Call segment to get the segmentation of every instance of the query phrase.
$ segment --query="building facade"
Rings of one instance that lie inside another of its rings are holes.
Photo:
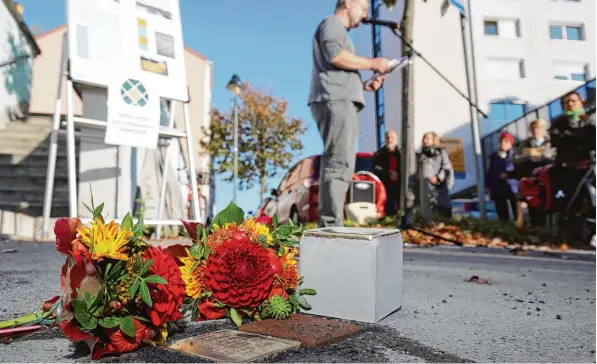
[[[31,32],[23,21],[21,14],[23,7],[11,0],[3,0],[0,5],[0,130],[5,129],[10,122],[26,119],[29,109],[33,59],[40,54],[40,50]]]
[[[594,15],[596,11],[596,2],[591,0],[463,0],[466,7],[465,34],[470,62],[469,66],[472,88],[477,90],[479,108],[489,116],[479,121],[482,135],[493,131],[531,110],[595,77],[595,57],[596,47]],[[458,175],[453,193],[476,184],[468,103],[418,57],[411,66],[414,70],[414,83],[413,108],[415,124],[415,146],[419,146],[423,132],[436,131],[441,137],[462,139],[464,146],[464,171]],[[412,0],[414,5],[413,46],[463,93],[467,94],[464,50],[459,10],[447,0]],[[383,96],[384,129],[400,129],[402,108],[401,101],[401,75],[390,75],[384,87]],[[361,126],[360,149],[370,151],[378,148],[375,124],[380,111],[373,108],[375,104],[374,95],[369,95],[367,110],[361,114]],[[381,52],[384,57],[393,58],[400,54],[401,43],[390,31],[381,31]],[[357,29],[353,38],[360,54],[371,56],[372,34],[370,26]],[[392,12],[383,7],[378,17],[401,22],[404,4],[402,0]],[[471,29],[473,42],[469,42],[469,29]]]

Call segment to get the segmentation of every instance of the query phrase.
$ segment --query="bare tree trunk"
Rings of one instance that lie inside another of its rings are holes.
[[[265,175],[263,172],[260,177],[260,204],[264,199],[264,195],[265,197],[267,187],[266,184],[266,180]]]
[[[414,81],[413,77],[414,73],[414,63],[403,69],[402,80],[402,107],[401,150],[401,182],[400,207],[402,211],[406,211],[407,207],[408,181],[415,172],[416,168],[414,141]],[[413,30],[413,21],[415,2],[420,0],[405,0],[405,8],[401,26],[404,38],[409,42],[412,42]],[[402,41],[402,55],[406,55],[411,50],[406,43]]]

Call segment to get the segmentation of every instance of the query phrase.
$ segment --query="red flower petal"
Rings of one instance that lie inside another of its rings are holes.
[[[56,236],[56,248],[60,253],[69,254],[71,250],[71,245],[72,241],[76,238],[77,229],[81,224],[80,219],[76,218],[71,219],[67,218],[61,218],[56,221],[54,228],[54,232]]]
[[[198,222],[181,220],[182,223],[186,230],[188,235],[193,241],[197,241],[198,237],[197,236],[197,227],[202,224]]]

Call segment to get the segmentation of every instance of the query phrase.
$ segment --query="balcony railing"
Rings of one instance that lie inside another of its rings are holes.
[[[512,121],[498,129],[486,135],[482,139],[482,147],[485,164],[489,157],[497,148],[499,135],[503,132],[507,131],[515,137],[517,141],[521,141],[529,137],[529,123],[540,118],[545,120],[550,125],[552,120],[563,114],[560,100],[563,95],[527,113],[521,117]],[[595,108],[595,96],[596,80],[593,78],[575,90],[586,100],[586,108]]]

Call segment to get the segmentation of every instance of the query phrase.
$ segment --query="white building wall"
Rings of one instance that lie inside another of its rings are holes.
[[[581,65],[587,65],[587,79],[595,77],[595,19],[596,5],[594,0],[567,1],[563,0],[471,0],[476,73],[480,108],[488,114],[491,102],[507,99],[519,100],[527,103],[530,108],[539,106],[564,93],[581,85],[583,81],[553,80],[554,70]],[[471,138],[470,118],[467,101],[460,96],[426,64],[420,59],[414,59],[414,96],[415,146],[419,148],[422,135],[427,131],[435,131],[442,137],[456,137],[464,139],[466,179],[457,180],[452,193],[476,184]],[[444,0],[413,0],[415,4],[413,46],[463,92],[467,94],[464,61],[458,9],[452,7],[442,16],[440,10]],[[385,83],[386,128],[401,128],[401,76],[392,75]],[[360,114],[361,129],[360,146],[361,151],[375,151],[375,105],[372,93],[367,99],[368,108]],[[584,41],[550,39],[549,27],[552,23],[575,25],[582,25]],[[493,59],[524,60],[524,78],[503,80],[494,78],[507,78],[506,69],[496,71],[496,67],[491,67],[487,62]],[[372,54],[371,27],[363,26],[356,30],[353,38],[359,54],[368,56]],[[382,36],[383,56],[392,58],[400,54],[400,42],[392,40],[393,36],[387,29]],[[400,1],[397,7],[391,13],[384,8],[379,18],[401,21],[404,1]],[[492,36],[484,34],[484,20],[498,20],[500,36]],[[504,124],[482,119],[481,128],[483,135],[499,128]],[[516,20],[518,29],[510,25]]]
[[[29,103],[31,85],[33,57],[22,59],[13,64],[0,67],[0,129],[4,129],[10,120],[17,120],[25,115],[22,108]],[[9,62],[20,56],[27,55],[33,55],[34,51],[30,43],[17,22],[7,7],[5,2],[0,2],[0,65]]]

